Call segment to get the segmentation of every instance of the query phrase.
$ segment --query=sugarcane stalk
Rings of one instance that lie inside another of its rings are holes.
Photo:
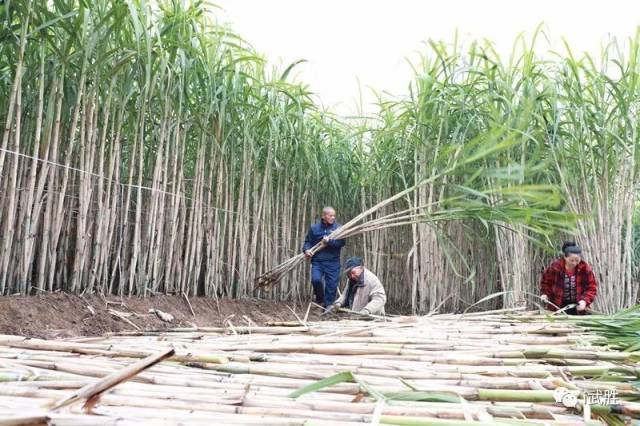
[[[95,383],[85,386],[72,394],[54,403],[52,409],[58,409],[82,399],[86,399],[88,403],[102,393],[123,382],[128,380],[142,371],[173,355],[175,353],[174,349],[169,349],[141,360],[120,371],[114,373],[106,377]]]

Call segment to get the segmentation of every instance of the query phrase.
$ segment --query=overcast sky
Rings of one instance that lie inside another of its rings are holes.
[[[396,95],[405,94],[413,72],[407,62],[426,50],[424,42],[430,39],[452,42],[456,29],[462,41],[486,38],[494,42],[499,52],[507,56],[518,33],[531,34],[540,23],[544,24],[552,43],[552,48],[561,49],[560,39],[565,36],[574,50],[596,54],[602,45],[613,37],[623,40],[633,36],[640,21],[640,0],[581,1],[571,0],[510,1],[506,0],[442,0],[436,1],[392,0],[213,0],[223,9],[214,12],[219,22],[228,24],[272,63],[286,65],[301,59],[309,61],[296,67],[295,78],[308,84],[325,107],[344,115],[356,113],[356,104],[361,88],[366,112],[372,112],[374,97],[370,92],[370,87]]]

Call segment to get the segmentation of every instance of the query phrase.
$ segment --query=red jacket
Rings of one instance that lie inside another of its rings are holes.
[[[550,302],[560,307],[562,307],[564,284],[565,258],[560,258],[549,265],[544,272],[540,283],[541,289],[541,294],[547,295]],[[580,261],[576,268],[576,288],[577,302],[583,299],[588,307],[594,300],[597,293],[597,283],[592,268],[584,261]],[[547,308],[554,311],[558,309],[549,304]]]

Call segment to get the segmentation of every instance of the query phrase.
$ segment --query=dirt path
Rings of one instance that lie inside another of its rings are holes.
[[[220,300],[218,305],[214,299],[206,298],[189,298],[195,317],[192,313],[184,297],[172,296],[162,296],[146,298],[129,298],[121,299],[113,297],[106,299],[99,296],[89,296],[81,297],[64,293],[53,293],[44,295],[27,297],[17,296],[0,297],[0,334],[12,334],[43,338],[56,338],[99,335],[112,331],[136,330],[136,326],[142,329],[158,329],[185,326],[220,326],[229,318],[233,325],[247,325],[249,321],[262,325],[269,321],[289,321],[297,319],[287,306],[293,307],[300,318],[304,317],[306,306],[293,306],[284,302],[254,299],[236,300]],[[170,324],[159,319],[156,315],[148,312],[153,308],[170,314],[176,319]],[[312,310],[309,315],[310,320],[318,320],[318,314]]]

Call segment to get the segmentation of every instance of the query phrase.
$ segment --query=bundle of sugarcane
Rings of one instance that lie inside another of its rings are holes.
[[[549,318],[558,323],[562,322],[577,325],[583,327],[593,333],[597,333],[601,338],[596,342],[620,350],[633,353],[636,358],[640,359],[640,327],[640,305],[636,305],[609,315],[603,314],[593,311],[588,315],[568,315],[560,311],[553,314],[539,315],[523,317],[514,317],[519,321],[531,321]]]
[[[358,229],[357,224],[371,214],[401,198],[422,185],[416,185],[416,186],[406,189],[368,209],[349,221],[338,229],[332,232],[328,237],[330,239],[341,239],[356,235]],[[284,262],[267,272],[256,278],[256,284],[257,288],[268,289],[274,284],[280,281],[285,274],[291,271],[303,262],[305,258],[305,253],[300,253]],[[321,241],[311,248],[309,251],[312,256],[325,247],[325,243]]]

